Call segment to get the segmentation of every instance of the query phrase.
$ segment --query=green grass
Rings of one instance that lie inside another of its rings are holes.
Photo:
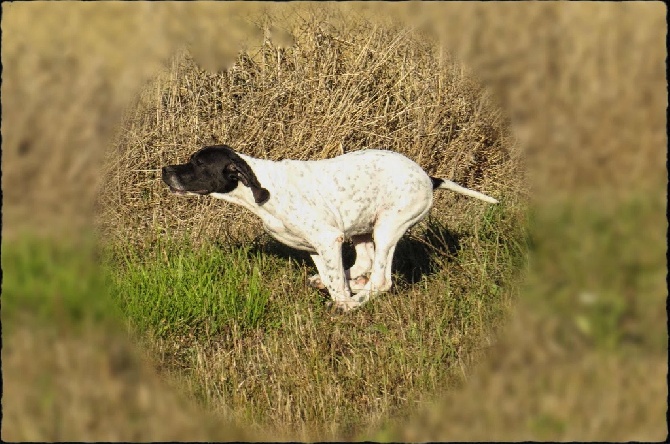
[[[76,244],[64,241],[30,236],[22,236],[2,244],[2,308],[3,320],[9,320],[8,326],[12,326],[19,318],[34,317],[41,322],[75,326],[88,321],[97,322],[113,319],[119,313],[117,307],[111,302],[107,290],[105,275],[102,269],[96,261],[93,244],[88,240]]]
[[[615,350],[635,346],[667,351],[666,319],[664,311],[657,309],[667,295],[664,276],[667,271],[664,258],[666,248],[665,229],[658,224],[663,223],[664,199],[653,199],[643,195],[634,195],[616,202],[603,200],[597,196],[585,196],[565,205],[557,205],[537,211],[531,219],[532,246],[531,253],[533,271],[528,282],[528,300],[540,313],[551,309],[551,315],[560,317],[594,347],[605,350]],[[654,320],[647,324],[640,319]]]
[[[248,248],[224,249],[208,243],[196,249],[182,241],[161,243],[152,252],[127,251],[122,262],[122,266],[114,275],[113,295],[131,322],[143,331],[150,331],[161,336],[190,332],[216,335],[234,324],[243,329],[256,328],[267,319],[270,293],[263,281],[262,274],[268,267],[268,261],[263,260],[259,253],[251,254]]]

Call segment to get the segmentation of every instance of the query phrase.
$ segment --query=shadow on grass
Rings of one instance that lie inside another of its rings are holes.
[[[414,284],[420,281],[424,277],[437,272],[436,266],[445,261],[453,261],[461,248],[459,239],[463,235],[450,231],[444,224],[434,220],[429,220],[425,229],[416,234],[405,234],[399,241],[395,250],[392,269],[394,274],[401,280],[409,284]],[[253,245],[249,250],[248,255],[254,255],[260,253],[274,256],[285,260],[289,259],[316,272],[316,268],[309,253],[286,246],[265,233],[254,241]],[[343,261],[345,269],[351,267],[355,260],[355,251],[353,245],[347,241],[343,246]]]
[[[410,284],[414,284],[421,281],[424,276],[428,276],[438,272],[437,267],[446,260],[450,262],[456,258],[461,248],[460,243],[461,234],[451,231],[443,224],[438,221],[430,220],[426,228],[421,233],[403,236],[398,243],[394,254],[393,265],[393,272],[402,280]]]

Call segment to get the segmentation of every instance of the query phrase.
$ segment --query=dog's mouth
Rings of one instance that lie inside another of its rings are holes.
[[[172,186],[169,186],[171,193],[175,194],[176,195],[205,195],[210,193],[206,190],[197,190],[189,191],[181,189],[176,188]]]

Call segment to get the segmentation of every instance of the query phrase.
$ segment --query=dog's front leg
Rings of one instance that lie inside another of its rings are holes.
[[[329,291],[332,300],[335,308],[344,311],[348,311],[360,305],[360,303],[353,300],[351,296],[351,291],[346,281],[342,260],[342,248],[343,238],[340,234],[332,238],[332,241],[321,243],[316,249],[318,254],[312,254],[311,256],[318,270],[321,281]]]

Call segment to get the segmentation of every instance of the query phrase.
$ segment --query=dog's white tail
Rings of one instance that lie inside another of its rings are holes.
[[[461,186],[451,181],[444,179],[433,179],[435,184],[436,181],[442,181],[434,189],[446,189],[465,195],[479,199],[494,204],[498,203],[498,200],[484,194]]]

